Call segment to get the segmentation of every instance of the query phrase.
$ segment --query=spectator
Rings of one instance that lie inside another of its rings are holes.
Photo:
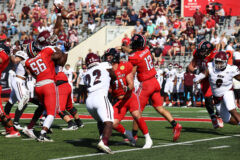
[[[130,39],[127,34],[125,34],[123,39],[122,40],[122,46],[129,46],[131,41],[130,40]]]
[[[86,7],[88,13],[89,10],[90,0],[81,0],[80,5],[80,10],[83,10],[84,7]]]
[[[160,6],[157,10],[157,14],[160,15],[167,15],[167,11],[165,7],[164,8],[164,4],[160,4]]]
[[[0,22],[4,23],[5,22],[7,21],[7,16],[5,12],[4,11],[3,9],[0,14]]]
[[[161,21],[165,27],[167,23],[167,19],[166,16],[165,16],[162,14],[161,14],[157,16],[156,25],[160,25]]]
[[[45,27],[44,23],[40,23],[40,26],[37,28],[39,33],[41,33],[43,31],[47,30],[46,25]]]
[[[211,17],[211,16],[208,15],[207,19],[206,17],[207,21],[206,22],[207,32],[210,32],[212,36],[214,34],[215,30],[216,23],[215,22]]]
[[[226,48],[226,50],[233,51],[234,51],[233,47],[234,43],[233,41],[230,41]]]
[[[197,8],[196,11],[193,16],[194,22],[194,24],[197,30],[198,28],[199,30],[200,26],[202,26],[204,16],[199,10],[199,8]]]
[[[96,25],[93,20],[90,20],[89,25],[88,23],[88,28],[91,32],[92,33],[93,33],[96,27]]]
[[[77,103],[84,104],[85,104],[85,103],[87,96],[87,89],[86,85],[83,84],[82,81],[83,83],[82,77],[83,79],[84,74],[87,70],[87,67],[84,63],[82,66],[82,69],[79,69],[79,74],[77,80],[76,86],[78,89]]]
[[[217,33],[216,32],[212,38],[211,38],[210,42],[215,46],[216,50],[219,50],[220,46],[220,38],[219,38]]]
[[[50,23],[48,21],[46,28],[45,26],[46,30],[48,30],[51,34],[53,31],[54,26]]]
[[[225,33],[223,33],[220,38],[220,50],[224,50],[227,44],[227,39],[225,35]]]
[[[194,74],[189,72],[187,68],[186,71],[184,74],[184,91],[185,99],[185,103],[187,106],[191,106],[191,105],[193,106],[194,105],[193,100],[193,80],[195,77],[195,75]],[[187,105],[188,97],[188,93],[190,93],[191,103],[188,103],[188,105]]]
[[[29,8],[31,7],[27,6],[24,2],[24,6],[23,4],[21,15],[20,13],[19,18],[21,21],[22,19],[25,20],[29,18],[29,14],[31,9]]]
[[[46,26],[47,22],[47,18],[48,12],[47,8],[45,8],[45,5],[42,5],[42,7],[39,12],[40,12],[40,17],[43,21],[43,22]]]
[[[181,17],[180,20],[180,25],[181,23],[180,28],[180,32],[182,32],[186,30],[186,27],[187,23],[185,19],[186,18]]]
[[[26,24],[26,21],[22,21],[22,24],[20,24],[19,29],[19,39],[20,39],[24,31],[26,34],[29,28]]]
[[[153,34],[154,30],[156,27],[156,25],[151,22],[153,21],[150,20],[147,26],[147,35],[146,33],[147,37]]]
[[[130,19],[127,13],[127,11],[124,11],[121,17],[122,23],[125,27],[128,23],[129,23]]]
[[[74,45],[75,47],[78,42],[77,32],[72,26],[68,33],[69,41],[71,45],[71,49],[72,47],[73,49]]]
[[[141,6],[141,9],[139,11],[139,17],[138,18],[142,20],[144,23],[149,19],[147,11],[144,6]]]
[[[174,39],[172,43],[172,47],[168,50],[168,54],[172,60],[172,57],[177,55],[177,53],[180,53],[181,45],[177,37],[173,37],[173,39]]]
[[[181,23],[178,18],[176,18],[173,24],[173,33],[177,35],[178,35],[178,34],[180,30]]]
[[[136,25],[137,19],[138,21],[138,16],[135,12],[134,9],[131,13],[130,17],[129,15],[130,20],[129,25]]]
[[[8,3],[9,7],[9,10],[13,10],[15,8],[16,0],[9,0],[9,5]]]
[[[221,5],[219,6],[219,10],[217,11],[217,15],[220,16],[220,22],[223,23],[225,15],[225,12]]]
[[[142,34],[143,32],[143,27],[140,23],[140,21],[137,21],[135,27],[134,28],[134,32],[132,33],[137,34]]]
[[[237,18],[234,23],[234,28],[237,32],[240,28],[240,16],[237,16]]]
[[[172,0],[170,5],[169,5],[167,9],[167,13],[169,13],[169,10],[173,16],[174,13],[174,11],[178,6],[178,1],[176,0]]]
[[[1,28],[0,37],[0,42],[2,42],[6,40],[7,38],[6,34],[4,33],[2,29]]]
[[[78,72],[79,74],[79,72],[82,68],[83,62],[83,58],[82,57],[78,57],[78,61],[76,62],[75,67],[76,72]]]
[[[117,8],[114,2],[112,2],[110,6],[108,8],[108,13],[109,17],[115,19],[117,14]]]
[[[189,49],[193,50],[192,49],[192,46],[196,44],[196,37],[195,39],[193,32],[192,34],[191,32],[190,37],[188,37]]]
[[[125,7],[130,6],[130,0],[120,0],[121,7]]]
[[[48,23],[55,24],[57,17],[56,13],[52,10],[51,11],[51,12],[48,16]]]

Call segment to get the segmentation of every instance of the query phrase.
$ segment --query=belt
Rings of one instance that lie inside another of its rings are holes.
[[[55,82],[56,84],[56,86],[58,86],[65,83],[68,83],[68,81],[59,80]]]
[[[22,79],[22,80],[26,80],[26,78],[18,75],[16,75],[16,77]]]

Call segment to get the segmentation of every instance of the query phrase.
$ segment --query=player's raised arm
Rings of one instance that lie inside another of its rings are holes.
[[[193,81],[198,83],[199,82],[203,79],[209,75],[209,70],[207,69],[206,68],[205,72],[203,72],[197,75],[196,76],[193,80]]]

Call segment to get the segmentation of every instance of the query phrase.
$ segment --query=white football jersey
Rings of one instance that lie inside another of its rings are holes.
[[[209,63],[208,64],[209,76],[209,80],[213,94],[214,96],[219,97],[223,96],[225,92],[230,90],[233,86],[233,77],[239,74],[240,74],[238,67],[234,65],[227,65],[226,69],[223,71],[219,71],[215,70],[214,64],[215,63],[211,62]]]
[[[20,64],[19,62],[16,66],[16,70],[15,71],[16,75],[18,75],[22,77],[25,77],[26,73],[26,71],[24,67],[23,63],[20,62]]]
[[[177,91],[178,92],[184,92],[183,87],[184,73],[184,72],[179,73],[179,71],[176,75],[177,79],[177,85],[176,83]]]
[[[73,79],[73,74],[74,70],[71,68],[70,67],[67,71],[64,67],[63,71],[66,75],[68,77],[68,81],[70,84]]]
[[[85,71],[85,76],[83,77],[84,83],[84,85],[86,85],[89,93],[97,91],[102,90],[103,94],[107,95],[108,93],[109,88],[110,84],[110,80],[111,80],[109,73],[107,70],[107,69],[111,69],[113,67],[107,62],[103,62],[96,65],[91,68],[88,69],[86,73]]]
[[[165,72],[166,72],[165,77],[166,75],[166,82],[173,82],[176,76],[176,70],[174,69],[170,70],[166,69]]]
[[[158,69],[157,72],[157,74],[155,76],[158,81],[160,85],[160,87],[162,87],[163,77],[163,70],[162,69]]]

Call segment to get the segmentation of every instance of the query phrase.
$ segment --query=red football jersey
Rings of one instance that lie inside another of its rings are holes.
[[[2,60],[2,64],[0,64],[0,76],[1,78],[1,74],[5,69],[8,65],[9,63],[9,57],[4,50],[1,50],[0,53],[0,57]]]
[[[36,76],[36,82],[37,82],[48,79],[53,80],[55,80],[55,65],[51,58],[52,54],[55,52],[54,48],[48,47],[46,48],[45,48],[41,51],[40,51],[36,57],[28,59],[25,63],[26,66],[30,71],[35,78]]]
[[[123,86],[127,86],[128,85],[126,80],[126,76],[130,73],[132,72],[132,68],[133,68],[132,64],[128,62],[120,62],[116,71],[115,72],[115,73],[117,77],[117,79],[112,86],[112,90],[113,96],[117,97],[123,95],[125,95],[126,92],[124,91]]]
[[[143,50],[134,52],[134,53],[129,56],[129,62],[131,62],[133,66],[137,66],[137,77],[140,82],[150,79],[156,76],[156,71],[153,64],[152,57],[152,56],[148,47],[147,47]]]

